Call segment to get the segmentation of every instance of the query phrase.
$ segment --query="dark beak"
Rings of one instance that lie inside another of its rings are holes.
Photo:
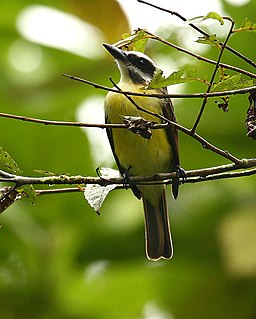
[[[123,51],[109,44],[105,44],[105,42],[103,45],[108,51],[115,59],[123,62],[126,63],[128,62],[127,55],[126,56],[125,51]]]

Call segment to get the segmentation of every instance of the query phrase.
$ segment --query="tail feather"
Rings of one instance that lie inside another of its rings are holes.
[[[173,250],[170,229],[169,221],[167,204],[165,192],[164,188],[159,201],[159,205],[156,207],[151,204],[147,198],[143,197],[143,202],[145,218],[145,225],[146,247],[146,251],[148,259],[157,260],[161,258],[168,259],[172,258],[173,254]]]

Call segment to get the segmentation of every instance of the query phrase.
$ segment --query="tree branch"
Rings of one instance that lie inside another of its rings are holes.
[[[235,163],[240,164],[241,160],[230,154],[228,151],[222,150],[207,141],[207,140],[191,130],[186,128],[179,124],[175,122],[170,121],[170,120],[158,114],[145,110],[136,104],[129,95],[149,96],[157,97],[164,96],[170,96],[166,94],[131,94],[134,92],[127,92],[115,89],[108,88],[109,90],[120,94],[124,94],[136,107],[145,112],[162,119],[164,121],[174,126],[179,130],[193,138],[202,144],[203,147],[212,151],[216,153],[225,158],[226,158]],[[95,127],[104,128],[108,127],[119,128],[127,128],[126,124],[93,124],[77,122],[66,122],[46,120],[37,119],[24,117],[24,116],[13,115],[4,113],[0,113],[0,117],[5,117],[14,119],[19,120],[33,122],[48,125],[65,125],[69,126],[90,127]],[[78,80],[90,84],[99,88],[102,88],[101,85],[96,84],[89,81],[78,78],[70,77],[73,79]],[[163,128],[163,125],[153,125],[149,128]],[[105,89],[106,87],[102,87]]]
[[[142,93],[127,91],[118,91],[114,88],[107,87],[85,79],[78,77],[66,74],[63,74],[63,76],[67,77],[73,80],[81,82],[102,90],[109,91],[119,94],[126,94],[132,96],[154,97],[162,99],[169,98],[205,98],[205,97],[209,98],[227,96],[231,95],[244,94],[248,93],[256,89],[256,85],[250,87],[239,89],[223,91],[219,92],[201,93],[182,94],[182,93],[163,94],[153,93],[147,94],[142,92]]]
[[[156,9],[169,13],[177,17],[183,21],[183,22],[187,22],[188,20],[183,16],[177,12],[166,9],[159,6],[155,5],[143,0],[137,0],[138,2],[155,8]],[[256,67],[256,63],[251,60],[242,54],[231,47],[229,46],[225,46],[226,49],[234,54],[249,64],[255,68]],[[189,26],[200,33],[201,34],[205,36],[209,36],[209,34],[198,27],[192,23],[188,23]],[[221,46],[224,45],[221,41],[220,44]]]
[[[214,83],[214,80],[218,70],[220,62],[222,57],[228,41],[232,33],[234,24],[234,21],[229,19],[231,21],[231,25],[227,36],[222,46],[214,69],[210,80],[210,84],[208,86],[206,93],[209,93],[211,90]],[[192,130],[192,132],[195,132],[200,121],[206,106],[208,99],[206,96],[203,100],[201,108],[194,124]]]
[[[225,48],[238,56],[249,64],[255,67],[255,63],[232,48],[227,45],[228,40],[232,34],[234,22],[231,19],[223,17],[231,21],[231,27],[224,43],[220,42],[221,49],[217,61],[211,60],[196,54],[169,42],[164,39],[145,30],[142,30],[152,39],[157,40],[176,49],[192,56],[202,61],[215,65],[209,84],[207,91],[204,93],[182,94],[146,94],[143,90],[139,93],[122,91],[111,79],[114,88],[107,87],[93,82],[70,75],[64,74],[68,78],[78,81],[102,90],[114,92],[118,94],[124,94],[134,105],[138,109],[161,119],[166,124],[152,124],[149,129],[159,129],[171,125],[201,143],[203,147],[233,162],[232,164],[224,165],[201,169],[186,171],[186,179],[181,178],[179,183],[195,183],[205,181],[255,175],[256,173],[256,158],[242,159],[237,158],[228,152],[215,146],[196,133],[196,129],[199,123],[209,98],[226,96],[238,94],[244,94],[256,90],[256,85],[250,87],[222,92],[210,92],[218,69],[220,67],[232,70],[248,76],[252,78],[256,78],[256,74],[250,72],[227,64],[221,63],[221,59]],[[108,178],[95,177],[73,176],[62,175],[58,176],[36,177],[21,176],[13,174],[0,170],[0,182],[7,183],[13,183],[12,187],[7,186],[0,190],[0,212],[5,209],[18,199],[24,196],[27,188],[31,188],[25,185],[73,185],[73,187],[67,187],[44,190],[35,190],[35,195],[39,196],[49,194],[70,193],[83,191],[83,187],[77,185],[97,184],[102,186],[106,186],[110,184],[117,184],[116,188],[129,188],[129,185],[124,185],[124,180],[122,177]],[[169,120],[163,116],[146,110],[142,108],[133,100],[132,96],[163,98],[203,98],[202,106],[194,125],[191,130],[175,122]],[[0,113],[0,117],[8,118],[47,125],[71,126],[84,127],[94,127],[104,129],[108,127],[115,128],[127,128],[126,124],[98,124],[75,122],[45,120],[22,116],[3,113]],[[131,181],[136,184],[171,184],[173,179],[177,177],[176,172],[170,173],[163,173],[152,176],[135,176],[131,177]],[[183,21],[187,22],[188,20],[178,13],[157,6],[142,0],[137,1],[143,3],[176,16]],[[189,26],[196,30],[205,36],[209,36],[208,34],[190,22]]]
[[[150,39],[158,41],[175,49],[179,51],[189,55],[197,59],[197,60],[216,65],[217,63],[218,62],[197,54],[191,51],[181,47],[168,41],[157,35],[152,33],[147,30],[141,29],[138,30],[144,30],[142,31],[149,35]],[[229,69],[236,72],[243,74],[252,78],[256,78],[256,74],[234,66],[224,63],[220,62],[219,65],[222,68]]]
[[[13,183],[19,187],[26,185],[78,185],[97,184],[103,186],[111,184],[123,185],[124,181],[122,177],[107,178],[95,177],[87,177],[79,175],[73,176],[61,175],[57,176],[35,177],[30,177],[11,174],[1,170],[0,173],[0,182],[9,183]],[[186,179],[180,179],[180,183],[193,183],[198,180],[193,178],[205,180],[209,178],[212,180],[222,178],[245,176],[256,174],[256,158],[243,160],[240,164],[230,164],[200,169],[186,171]],[[141,184],[152,182],[153,184],[161,182],[169,184],[172,178],[176,177],[176,171],[171,173],[160,173],[153,176],[131,176],[132,183]],[[230,175],[226,173],[234,171],[238,171],[233,174]],[[251,168],[255,168],[252,170],[246,170]],[[125,185],[125,187],[129,187],[129,185]],[[241,171],[238,170],[244,169]]]

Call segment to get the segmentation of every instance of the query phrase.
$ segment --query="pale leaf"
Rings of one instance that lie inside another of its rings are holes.
[[[106,197],[111,190],[115,189],[116,185],[117,184],[112,184],[104,186],[101,186],[97,184],[87,184],[84,191],[84,196],[87,201],[92,208],[98,213]],[[101,168],[99,172],[100,172],[102,178],[106,179],[120,177],[119,172],[110,168]]]

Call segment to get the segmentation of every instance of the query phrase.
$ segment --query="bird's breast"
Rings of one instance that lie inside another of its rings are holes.
[[[131,175],[153,175],[162,172],[167,172],[171,171],[172,150],[167,138],[167,135],[164,129],[158,129],[152,130],[152,135],[150,139],[146,139],[139,135],[133,133],[127,129],[112,129],[113,140],[115,151],[120,163],[125,170],[131,167],[130,171]],[[121,116],[130,116],[141,117],[149,121],[153,121],[161,123],[160,119],[137,109],[136,106],[123,95],[117,93],[109,92],[106,97],[105,102],[105,112],[109,122],[112,123],[122,123]],[[133,96],[132,99],[142,108],[158,114],[162,114],[161,103],[159,99],[155,98]]]

